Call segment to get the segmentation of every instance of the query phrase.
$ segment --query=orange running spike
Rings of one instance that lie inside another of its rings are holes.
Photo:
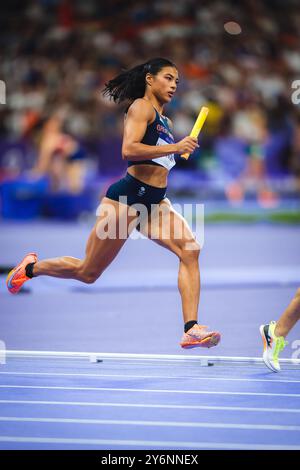
[[[182,348],[188,349],[196,347],[204,347],[209,348],[215,346],[220,342],[221,336],[219,332],[207,331],[207,327],[200,325],[196,324],[186,333],[184,333],[180,344]]]
[[[27,277],[25,269],[27,264],[37,262],[37,257],[36,253],[28,253],[24,258],[15,268],[10,271],[7,277],[6,282],[7,287],[10,293],[15,294],[19,292],[23,284],[31,278]]]

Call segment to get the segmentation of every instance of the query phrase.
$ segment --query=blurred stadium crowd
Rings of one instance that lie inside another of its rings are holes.
[[[0,60],[0,79],[6,83],[6,105],[0,105],[0,182],[29,170],[35,175],[51,171],[54,192],[61,187],[60,175],[70,172],[69,190],[80,191],[87,181],[84,174],[113,175],[121,173],[126,167],[120,153],[124,109],[103,98],[100,92],[105,82],[125,68],[129,68],[152,57],[167,57],[178,66],[180,82],[177,92],[165,112],[173,119],[175,136],[179,139],[188,134],[201,105],[206,104],[211,110],[201,138],[201,148],[188,162],[179,160],[179,172],[191,170],[213,184],[224,183],[229,195],[238,196],[243,181],[246,189],[260,185],[280,191],[283,187],[295,192],[300,192],[300,106],[292,103],[292,82],[300,78],[300,12],[298,0],[245,0],[241,2],[226,0],[155,0],[151,2],[144,0],[12,0],[1,6]],[[241,34],[225,30],[224,23],[234,21],[242,27]]]

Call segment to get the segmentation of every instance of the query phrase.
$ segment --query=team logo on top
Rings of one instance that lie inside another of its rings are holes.
[[[160,124],[157,124],[156,128],[158,132],[158,133],[162,133],[167,135],[169,138],[173,140],[173,136],[166,127]]]
[[[139,189],[137,194],[141,197],[142,196],[145,194],[146,190],[144,186],[141,186]]]

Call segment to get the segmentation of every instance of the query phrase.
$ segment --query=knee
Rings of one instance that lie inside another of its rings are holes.
[[[87,275],[82,279],[82,283],[83,282],[87,284],[92,284],[97,280],[99,276]]]
[[[183,263],[188,263],[198,261],[201,249],[200,245],[199,244],[196,240],[191,240],[193,241],[186,241],[184,245],[181,250],[180,257],[181,261],[185,262]]]
[[[78,280],[87,284],[92,284],[100,277],[101,273],[97,272],[93,272],[84,270],[80,270],[78,274]]]

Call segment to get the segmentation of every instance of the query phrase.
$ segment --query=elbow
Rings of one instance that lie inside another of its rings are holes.
[[[125,143],[122,147],[122,159],[125,160],[130,160],[134,159],[140,155],[140,153],[139,146],[137,142],[133,142],[131,143],[127,143],[125,146]]]
[[[128,160],[129,157],[127,148],[123,146],[122,149],[122,160]]]
[[[132,155],[128,147],[123,147],[122,150],[122,159],[124,160],[128,160],[130,159]]]

